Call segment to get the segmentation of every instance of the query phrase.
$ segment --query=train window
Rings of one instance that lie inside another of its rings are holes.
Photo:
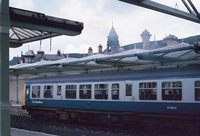
[[[66,85],[65,94],[65,98],[74,99],[76,99],[76,90],[77,86],[75,85]]]
[[[82,99],[91,99],[91,85],[90,84],[86,84],[84,85],[80,85],[79,88],[79,98]]]
[[[195,84],[195,99],[196,101],[200,101],[200,81],[196,81]]]
[[[132,84],[126,84],[126,96],[132,96]]]
[[[155,82],[142,82],[144,83],[140,83],[139,86],[139,99],[142,100],[156,100],[157,98],[157,83]]]
[[[108,84],[95,84],[95,99],[108,99]]]
[[[117,100],[119,99],[119,84],[118,83],[116,84],[112,84],[112,99]]]
[[[174,82],[162,82],[162,99],[165,100],[182,100],[182,82],[178,81]]]
[[[32,86],[32,98],[40,98],[40,86]]]
[[[44,98],[53,98],[53,86],[51,85],[45,85],[44,88]]]
[[[61,86],[57,86],[57,95],[60,96],[61,94]]]
[[[26,87],[26,93],[28,96],[29,92],[29,87]]]

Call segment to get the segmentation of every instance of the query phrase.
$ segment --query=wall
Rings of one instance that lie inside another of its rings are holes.
[[[10,76],[9,81],[10,81],[9,84],[10,89],[9,87],[10,95],[9,93],[10,97],[10,102],[13,104],[17,104],[17,83],[16,76]],[[24,86],[25,82],[31,78],[35,77],[33,76],[22,76],[24,77],[19,77],[18,80],[18,100],[19,104],[22,104],[23,98],[23,94]]]

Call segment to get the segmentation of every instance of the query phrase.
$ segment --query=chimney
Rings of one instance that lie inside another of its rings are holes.
[[[38,50],[37,53],[38,54],[44,55],[44,51],[40,50]]]
[[[88,55],[89,54],[93,53],[93,51],[92,47],[89,47],[88,51]]]
[[[151,36],[150,32],[145,29],[146,30],[142,32],[141,36],[143,44],[143,49],[144,49],[148,50],[149,48],[149,41]]]
[[[98,53],[101,54],[102,52],[102,46],[103,45],[99,44],[98,49]]]
[[[61,51],[59,49],[57,52],[58,57],[59,56],[61,56]]]

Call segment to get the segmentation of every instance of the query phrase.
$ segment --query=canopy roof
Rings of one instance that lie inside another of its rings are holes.
[[[167,66],[187,65],[190,64],[200,64],[200,54],[197,53],[197,46],[192,45],[184,43],[179,44],[173,45],[157,49],[152,50],[134,49],[110,55],[106,54],[97,54],[82,58],[68,58],[62,59],[55,61],[45,61],[43,60],[39,62],[35,63],[24,63],[12,66],[10,66],[10,75],[23,74],[57,74],[64,73],[93,72],[100,71],[121,70],[147,68]]]
[[[22,46],[22,44],[35,41],[53,37],[61,35],[65,35],[74,36],[80,34],[83,28],[83,23],[75,21],[48,16],[42,13],[24,10],[10,7],[10,23],[11,21],[10,30],[10,37],[9,35],[10,43],[10,47],[17,47]]]

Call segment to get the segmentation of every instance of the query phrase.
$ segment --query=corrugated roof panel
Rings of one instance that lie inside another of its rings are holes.
[[[162,57],[174,58],[175,59],[185,53],[187,51],[175,51],[177,52],[172,52],[168,53]]]
[[[127,57],[122,59],[121,58],[121,62],[132,62],[135,63],[133,62],[138,61],[138,58],[136,57]]]
[[[193,51],[179,58],[184,59],[193,59],[194,57],[194,59],[198,57],[200,57],[200,54],[198,54]]]

